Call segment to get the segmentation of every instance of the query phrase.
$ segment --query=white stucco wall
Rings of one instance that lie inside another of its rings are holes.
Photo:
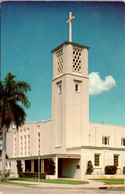
[[[6,138],[7,136],[6,143],[6,148],[7,154],[9,157],[13,157],[13,133],[12,132],[8,132]]]
[[[113,125],[104,124],[90,123],[89,126],[89,146],[100,146],[107,147],[105,146],[117,148],[119,147],[120,148],[125,147],[121,145],[121,138],[124,137],[125,139],[125,127],[121,126],[117,126]],[[104,136],[108,136],[109,138],[109,145],[102,145],[102,137]]]
[[[10,158],[16,158],[21,157],[34,156],[38,155],[38,132],[40,132],[40,154],[47,154],[51,153],[52,145],[52,133],[51,120],[49,121],[33,123],[26,123],[21,127],[18,130],[18,131],[15,129],[7,133],[7,154],[9,157]],[[29,138],[28,140],[28,136],[29,134]],[[22,141],[21,139],[22,137]]]
[[[88,67],[88,49],[80,45],[64,44],[53,53],[53,69],[52,92],[52,118],[53,140],[53,146],[56,148],[61,147],[63,152],[64,147],[67,148],[75,146],[80,146],[88,144],[89,122],[89,90]],[[73,49],[81,52],[81,71],[73,71]],[[63,65],[62,72],[58,72],[58,51],[62,50]],[[79,84],[79,90],[77,93],[75,90],[75,84],[77,81]],[[59,83],[61,86],[61,93],[58,93],[58,87]]]
[[[92,174],[97,175],[105,174],[104,173],[105,166],[110,165],[114,165],[114,155],[118,155],[119,156],[118,161],[117,174],[122,174],[123,170],[123,166],[125,166],[125,152],[122,150],[116,150],[108,149],[110,150],[104,149],[103,151],[100,147],[100,149],[97,148],[93,149],[89,149],[91,148],[85,149],[83,148],[81,152],[81,170],[82,172],[81,177],[83,178],[86,173],[87,165],[88,161],[90,160],[92,163],[94,170]],[[94,156],[95,154],[99,154],[99,166],[95,166],[94,163]]]
[[[80,167],[80,160],[78,159],[63,159],[62,162],[62,175],[66,177],[77,178],[75,179],[80,179],[81,169],[78,169],[77,166],[78,164]]]
[[[47,121],[43,122],[42,127],[42,133],[41,136],[42,134],[41,141],[41,154],[51,154],[52,152],[52,123],[50,119],[49,121]]]

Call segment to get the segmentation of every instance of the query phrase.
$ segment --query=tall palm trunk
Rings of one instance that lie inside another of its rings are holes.
[[[2,128],[3,137],[2,140],[2,181],[5,181],[6,179],[6,170],[5,172],[6,166],[6,133],[11,124],[14,123],[17,127],[17,128],[23,124],[26,118],[26,114],[24,110],[24,107],[28,108],[30,107],[30,103],[26,95],[27,92],[31,90],[30,85],[23,81],[16,81],[15,78],[17,76],[15,76],[10,73],[8,73],[4,80],[1,82],[0,80],[0,128]]]
[[[6,168],[5,170],[6,166],[6,132],[7,130],[5,124],[3,127],[3,132],[2,145],[2,176],[1,181],[6,181]]]

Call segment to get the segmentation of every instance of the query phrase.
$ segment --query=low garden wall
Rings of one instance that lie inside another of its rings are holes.
[[[114,174],[116,175],[85,175],[84,178],[87,179],[107,179],[120,178],[124,178],[125,180],[125,175],[120,175]]]
[[[57,179],[56,175],[46,175],[46,179]]]

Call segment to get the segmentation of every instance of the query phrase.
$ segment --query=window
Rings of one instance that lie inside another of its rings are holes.
[[[22,155],[23,143],[23,138],[24,137],[20,136],[20,154]]]
[[[30,155],[30,134],[28,134],[28,155]]]
[[[74,91],[78,93],[79,91],[80,93],[80,85],[81,81],[77,80],[74,80]]]
[[[61,93],[61,85],[59,85],[58,88],[58,93]]]
[[[40,153],[40,132],[38,132],[37,136],[38,134],[37,143],[38,148],[36,149],[38,149],[38,153]]]
[[[62,81],[60,81],[55,84],[57,84],[57,88],[58,94],[61,94],[62,90]]]
[[[75,92],[78,92],[79,90],[79,84],[75,84]]]
[[[125,138],[121,138],[121,145],[124,146],[125,146]]]
[[[107,136],[103,136],[102,139],[102,144],[105,145],[109,145],[109,137]]]
[[[81,64],[82,57],[81,59],[82,54],[82,50],[76,49],[78,48],[73,48],[73,70],[72,68],[73,72],[76,72],[81,73],[82,63]]]
[[[80,169],[80,165],[77,165],[77,169]]]
[[[26,155],[26,135],[24,135],[24,155]]]
[[[94,164],[95,166],[99,166],[100,164],[99,165],[100,154],[95,154],[94,157]]]
[[[61,85],[60,83],[58,86],[58,94],[61,94],[61,89],[62,91]]]
[[[40,136],[40,132],[38,132],[38,139]]]
[[[57,71],[59,75],[63,70],[63,49],[62,49],[58,51],[57,54]]]
[[[114,155],[114,166],[116,166],[117,168],[118,164],[119,155]]]
[[[13,149],[15,149],[13,151],[15,157],[16,155],[16,137],[14,137],[13,145]]]

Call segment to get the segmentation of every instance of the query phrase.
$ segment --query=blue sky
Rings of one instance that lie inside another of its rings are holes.
[[[125,125],[125,3],[101,2],[2,2],[1,37],[1,50],[2,78],[4,78],[7,72],[11,72],[16,75],[18,80],[24,80],[30,84],[32,89],[28,96],[31,103],[31,108],[25,112],[27,112],[27,122],[46,120],[51,119],[51,91],[52,69],[52,55],[51,51],[59,45],[68,39],[68,24],[65,23],[68,19],[68,12],[72,11],[75,18],[72,24],[73,33],[72,36],[72,41],[90,47],[89,54],[89,73],[91,82],[91,86],[94,92],[90,92],[89,117],[90,122],[104,123],[118,125]]]

